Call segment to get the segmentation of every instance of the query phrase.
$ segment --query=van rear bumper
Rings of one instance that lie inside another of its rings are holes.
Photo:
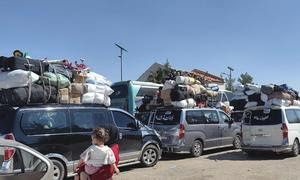
[[[266,151],[279,152],[277,153],[284,152],[288,152],[292,151],[292,146],[285,145],[279,146],[254,146],[242,145],[242,150],[247,151]]]
[[[189,151],[190,148],[186,147],[187,146],[173,145],[163,145],[162,150],[163,148],[163,152],[171,152],[175,153],[178,152],[182,152]]]

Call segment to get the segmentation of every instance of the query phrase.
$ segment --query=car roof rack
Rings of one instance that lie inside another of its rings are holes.
[[[44,104],[40,103],[35,103],[37,104],[28,104],[20,106],[14,106],[3,104],[5,105],[0,105],[0,108],[14,109],[23,108],[29,108],[46,107],[99,107],[108,108],[107,106],[100,104],[94,104],[90,103],[82,104],[67,104],[51,103]]]

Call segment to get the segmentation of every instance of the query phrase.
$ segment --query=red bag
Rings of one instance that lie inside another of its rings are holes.
[[[114,170],[113,165],[106,165],[102,167],[96,173],[90,176],[91,180],[105,180],[109,179],[113,176],[114,172]],[[119,156],[119,146],[118,144],[114,144],[109,148],[111,148],[115,156],[116,162],[117,167],[120,159]],[[82,166],[81,164],[79,168],[76,172],[79,174],[84,171],[84,163]]]

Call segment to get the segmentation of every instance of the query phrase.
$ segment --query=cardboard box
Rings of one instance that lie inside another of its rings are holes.
[[[82,100],[82,94],[71,93],[70,96],[70,103],[73,104],[81,104]]]
[[[81,97],[71,97],[70,100],[70,104],[81,104]]]
[[[64,104],[68,104],[69,102],[69,89],[67,88],[62,88],[64,89],[59,89],[59,103]]]
[[[76,74],[73,81],[75,83],[85,83],[86,77],[87,79],[86,75],[82,74]]]

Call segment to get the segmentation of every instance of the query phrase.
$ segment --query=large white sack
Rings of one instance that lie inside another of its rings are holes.
[[[245,106],[245,108],[256,107],[258,103],[256,102],[248,102]]]
[[[98,93],[87,93],[83,95],[82,99],[82,103],[87,103],[92,104],[96,103],[97,104],[104,104],[105,96],[104,94]]]
[[[86,83],[85,86],[87,92],[90,93],[98,93],[105,94],[107,96],[111,95],[114,92],[109,86],[105,85],[98,85]]]
[[[261,89],[260,86],[252,84],[246,84],[246,88],[247,87],[251,90],[255,91],[259,93]]]
[[[289,106],[291,103],[292,102],[288,100],[278,99],[275,98],[271,100],[273,105],[282,106]]]
[[[173,89],[175,87],[176,83],[174,80],[167,80],[164,84],[163,89],[161,90]]]
[[[105,106],[109,107],[111,104],[111,100],[109,96],[105,96],[104,103]]]
[[[93,72],[89,72],[87,75],[87,77],[86,82],[88,83],[100,85],[102,84],[106,85],[111,86],[112,83],[108,80],[107,79],[107,78],[99,74]]]
[[[99,93],[87,93],[83,95],[82,99],[82,103],[85,104],[99,104],[107,106],[110,106],[111,104],[111,99],[107,96],[103,94]]]
[[[196,101],[194,99],[191,98],[186,100],[187,102],[187,108],[192,108],[196,106]]]
[[[179,84],[191,85],[196,83],[196,80],[194,78],[182,76],[177,76],[176,79],[176,83]]]
[[[294,100],[293,103],[294,106],[296,106],[300,107],[300,101],[298,100]]]
[[[24,87],[28,86],[28,85],[30,78],[32,83],[33,83],[39,80],[39,75],[36,74],[32,72],[21,70],[13,70],[15,71],[5,72],[0,72],[0,89],[7,89],[19,87]]]
[[[171,102],[172,105],[176,107],[186,108],[188,106],[188,102],[185,100],[181,100],[183,101],[175,101]]]

